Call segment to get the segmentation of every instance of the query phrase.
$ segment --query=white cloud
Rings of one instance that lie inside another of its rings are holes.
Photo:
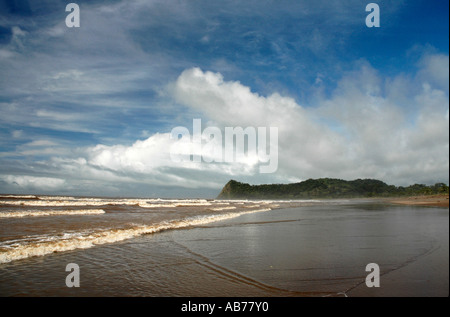
[[[247,164],[208,162],[174,162],[169,155],[175,140],[170,139],[170,133],[158,133],[129,145],[100,145],[83,149],[83,169],[86,174],[101,178],[106,176],[98,171],[106,171],[115,181],[147,182],[172,186],[200,187],[208,185],[219,188],[223,181],[230,178],[261,180],[281,182],[321,177],[337,177],[346,179],[365,178],[378,178],[392,184],[403,185],[415,182],[427,182],[448,181],[448,100],[448,93],[424,83],[421,89],[407,98],[417,111],[411,114],[409,108],[397,104],[382,92],[385,82],[371,66],[363,63],[359,70],[349,73],[341,79],[337,88],[330,98],[323,99],[319,107],[303,107],[291,98],[275,94],[265,97],[257,94],[238,82],[226,81],[220,73],[204,72],[197,68],[188,69],[182,73],[171,87],[171,91],[178,102],[204,115],[202,130],[209,126],[215,126],[222,130],[226,127],[277,127],[279,131],[279,169],[274,175],[258,175],[257,161],[249,157]],[[393,78],[393,82],[410,84],[404,78],[400,80]],[[193,127],[187,126],[191,133]]]
[[[348,161],[353,165],[352,170],[343,170],[341,175],[353,175],[353,177],[370,177],[379,178],[394,184],[408,184],[412,182],[423,182],[448,181],[449,159],[448,153],[449,147],[449,124],[447,115],[449,105],[448,92],[438,89],[446,79],[442,76],[433,88],[430,84],[430,77],[424,76],[428,71],[428,65],[418,71],[421,85],[419,89],[410,89],[418,85],[417,79],[412,79],[402,76],[385,81],[394,85],[396,93],[391,86],[387,90],[387,94],[383,94],[383,82],[378,74],[370,67],[366,66],[357,74],[352,73],[342,79],[341,84],[332,97],[324,102],[319,109],[321,114],[334,120],[349,137],[349,145],[354,151],[354,158]],[[399,92],[406,92],[403,96],[399,98]],[[434,72],[431,76],[436,79]]]
[[[322,162],[327,165],[334,166],[345,163],[345,149],[341,146],[345,138],[334,133],[324,124],[317,122],[314,112],[297,104],[293,99],[275,94],[265,97],[251,92],[249,88],[237,82],[225,82],[221,75],[209,72],[203,72],[197,68],[185,70],[177,80],[174,93],[178,101],[202,112],[216,124],[220,127],[277,127],[279,131],[279,150],[280,174],[286,177],[295,171],[294,175],[302,177],[304,171],[319,172],[317,163]],[[328,159],[333,156],[333,160]]]
[[[357,0],[327,3],[304,1],[282,5],[274,1],[261,7],[259,1],[219,3],[176,2],[136,0],[86,3],[82,9],[82,27],[76,30],[66,28],[64,21],[65,15],[46,3],[37,5],[40,13],[32,16],[4,15],[2,26],[11,29],[11,40],[0,48],[0,89],[2,96],[0,121],[5,130],[3,157],[29,156],[30,160],[2,161],[3,174],[8,175],[7,166],[18,165],[18,174],[49,175],[65,179],[64,187],[96,189],[95,183],[118,188],[126,183],[195,187],[220,186],[230,177],[251,182],[289,182],[310,177],[375,177],[394,183],[445,181],[448,173],[448,55],[419,51],[423,55],[414,74],[407,65],[396,65],[395,69],[404,69],[406,73],[386,79],[367,63],[358,62],[355,70],[336,78],[361,51],[356,47],[349,49],[353,38],[368,30],[359,27],[364,22],[355,16],[366,14]],[[169,151],[173,143],[168,134],[170,127],[167,123],[184,121],[189,129],[197,116],[202,118],[204,126],[231,127],[277,127],[279,132],[279,168],[276,174],[259,175],[255,157],[240,164],[216,163],[172,162]],[[330,95],[317,97],[320,103],[304,104],[284,95],[284,90],[307,100],[313,91],[329,93],[330,82],[338,86]],[[395,24],[395,16],[405,4],[400,1],[383,8],[385,27]],[[252,83],[252,87],[224,78],[223,73]],[[189,68],[195,63],[223,74]],[[172,80],[172,90],[162,93],[160,88]],[[24,178],[19,178],[15,186],[28,186]],[[84,147],[89,141],[95,146]]]
[[[449,86],[449,56],[442,54],[426,54],[420,61],[421,70],[419,73],[419,79],[437,87],[438,88],[448,92]]]
[[[138,175],[137,181],[148,180],[146,181],[161,182],[165,185],[190,187],[195,186],[203,186],[207,183],[212,183],[216,186],[221,186],[222,182],[211,181],[211,175],[221,175],[226,176],[225,179],[231,175],[246,175],[253,174],[256,168],[258,162],[255,158],[249,157],[246,161],[233,163],[221,162],[206,163],[205,161],[199,162],[191,160],[178,161],[171,157],[171,150],[176,154],[185,153],[203,156],[204,159],[208,157],[209,153],[205,147],[196,149],[191,146],[184,147],[171,138],[171,133],[157,133],[144,140],[139,140],[130,146],[120,145],[115,145],[111,146],[101,145],[85,149],[87,165],[96,168],[109,171],[123,175],[131,174]],[[196,177],[192,179],[192,172]],[[207,142],[203,139],[204,146]],[[221,142],[218,146],[224,146]]]
[[[430,64],[425,62],[415,78],[402,76],[390,79],[383,78],[368,63],[360,63],[358,70],[347,73],[339,82],[335,91],[327,98],[323,98],[318,107],[303,107],[291,98],[275,94],[263,96],[251,91],[249,87],[235,81],[226,81],[221,74],[203,71],[198,68],[186,69],[171,86],[170,91],[175,99],[191,111],[202,114],[203,124],[202,129],[213,126],[222,130],[226,127],[277,127],[279,131],[278,151],[279,167],[275,174],[259,175],[255,158],[242,163],[204,162],[177,162],[171,159],[170,152],[176,141],[171,139],[167,130],[151,135],[130,145],[99,145],[75,150],[75,155],[66,151],[66,157],[55,157],[44,164],[48,170],[57,171],[65,177],[49,178],[26,176],[3,176],[2,181],[24,188],[40,187],[54,190],[63,185],[70,189],[85,183],[88,188],[95,188],[94,183],[118,189],[123,184],[151,184],[157,186],[179,186],[189,188],[219,188],[230,178],[253,182],[289,182],[321,177],[337,177],[346,179],[365,178],[377,178],[394,185],[406,185],[414,182],[431,183],[441,181],[448,182],[449,156],[448,92],[439,88],[441,82],[449,79],[429,72]],[[393,82],[400,91],[417,84],[418,77],[422,82],[421,88],[401,98],[386,87]],[[24,148],[39,151],[47,151],[54,146],[52,141],[43,139],[28,143]],[[188,129],[192,133],[192,119],[188,117]],[[405,107],[404,102],[409,103],[410,107]],[[193,152],[200,155],[206,152]]]
[[[405,184],[412,182],[448,181],[448,94],[444,91],[431,87],[425,77],[430,69],[430,63],[445,61],[442,57],[429,57],[420,73],[424,82],[422,90],[411,94],[407,98],[413,105],[412,109],[418,109],[417,113],[411,112],[409,108],[397,104],[383,93],[384,81],[374,69],[366,63],[362,63],[359,69],[343,77],[331,98],[325,99],[318,108],[306,108],[299,105],[292,99],[275,94],[266,97],[260,96],[238,82],[226,82],[220,74],[204,72],[197,68],[187,70],[178,78],[174,91],[178,101],[190,107],[202,112],[220,126],[277,126],[280,131],[279,149],[280,165],[278,176],[285,178],[289,175],[303,179],[311,177],[339,177],[347,179],[362,177],[379,178],[395,184]],[[429,78],[441,83],[449,79],[431,72]]]
[[[23,175],[25,176],[17,175],[1,175],[0,179],[10,185],[14,188],[17,187],[21,189],[36,190],[55,190],[60,188],[65,185],[65,179],[46,177],[39,177],[31,176]]]
[[[170,164],[170,158],[168,150],[171,144],[170,134],[166,133],[164,134],[156,134],[143,141],[139,140],[130,146],[118,145],[110,146],[98,145],[88,150],[89,159],[88,160],[89,164],[96,166],[105,168],[116,171],[128,171],[142,173],[150,173],[154,172],[156,168]]]

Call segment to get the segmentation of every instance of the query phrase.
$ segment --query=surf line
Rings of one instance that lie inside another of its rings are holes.
[[[0,249],[0,264],[37,256],[42,256],[56,252],[61,252],[79,249],[85,249],[100,245],[122,241],[148,234],[153,234],[168,230],[173,230],[199,226],[218,221],[230,219],[246,214],[269,211],[271,208],[252,210],[222,214],[216,214],[205,216],[197,216],[160,222],[150,225],[144,225],[123,229],[113,229],[87,233],[79,232],[79,235],[73,236],[67,239],[63,239],[49,240],[36,243],[27,243],[2,252]]]

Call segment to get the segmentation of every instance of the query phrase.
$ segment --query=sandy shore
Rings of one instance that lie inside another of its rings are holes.
[[[437,195],[417,196],[407,197],[391,198],[387,199],[388,202],[396,204],[408,205],[427,206],[445,207],[449,208],[449,194],[443,195]]]
[[[169,230],[138,236],[131,239],[97,245],[91,248],[82,248],[14,261],[0,265],[0,297],[21,296],[143,297],[254,297],[321,296],[378,297],[397,296],[448,296],[449,254],[448,224],[449,216],[448,209],[440,207],[404,207],[387,202],[388,198],[332,202],[318,202],[314,205],[251,213],[204,225],[192,226],[186,230]],[[64,284],[68,274],[64,269],[69,262],[78,264],[81,271],[81,287],[69,288]],[[380,268],[380,287],[367,287],[365,280],[368,273],[365,269],[368,263],[377,263]],[[84,225],[94,228],[96,216],[109,224],[117,219],[118,213],[85,216]],[[125,215],[120,224],[137,219],[132,206],[127,216],[125,206],[121,212]],[[14,223],[23,227],[24,217],[18,223],[15,218],[8,224],[3,217],[3,226],[15,231]],[[30,225],[36,225],[36,217],[30,218]],[[41,218],[43,226],[49,224],[49,220]],[[187,212],[181,210],[180,218]]]

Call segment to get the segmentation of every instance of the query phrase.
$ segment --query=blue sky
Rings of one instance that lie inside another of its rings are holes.
[[[380,8],[381,28],[368,28],[365,24],[367,1],[354,0],[340,1],[79,1],[81,27],[69,29],[65,24],[67,1],[36,1],[17,0],[0,2],[0,193],[48,193],[84,195],[185,197],[192,196],[213,197],[230,178],[253,183],[291,182],[320,177],[357,178],[377,178],[394,185],[422,183],[448,182],[448,54],[449,40],[448,1],[376,1]],[[174,164],[168,155],[170,130],[178,125],[192,129],[193,118],[201,118],[205,126],[226,127],[264,127],[275,126],[279,128],[279,165],[276,173],[260,174],[255,164]]]

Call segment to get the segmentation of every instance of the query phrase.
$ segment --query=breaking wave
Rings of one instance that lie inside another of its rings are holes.
[[[0,218],[11,218],[34,217],[50,216],[67,215],[86,215],[103,214],[106,212],[102,209],[85,209],[81,210],[52,210],[48,211],[36,210],[24,211],[4,212],[0,212]]]
[[[125,229],[111,229],[99,231],[88,231],[68,233],[61,235],[51,235],[28,237],[21,239],[7,241],[0,244],[0,263],[6,263],[17,260],[46,255],[51,253],[90,248],[99,245],[117,242],[147,234],[151,234],[172,229],[178,229],[208,224],[214,222],[234,218],[246,214],[269,211],[272,208],[263,208],[231,213],[202,216],[196,216],[183,219],[169,221],[165,221],[152,225],[143,225]]]
[[[229,206],[225,207],[222,207],[210,208],[210,210],[217,211],[225,210],[229,210],[236,209],[236,207],[234,206]],[[258,207],[260,206],[256,206],[254,207]]]

